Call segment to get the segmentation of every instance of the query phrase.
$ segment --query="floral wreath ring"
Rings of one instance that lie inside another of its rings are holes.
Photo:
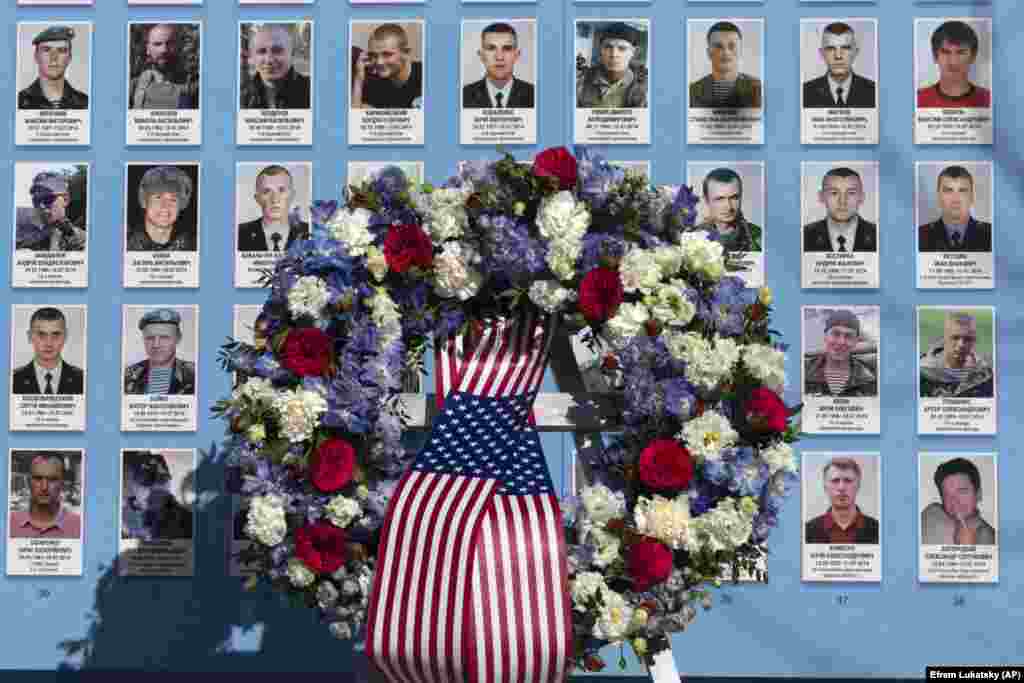
[[[583,457],[591,481],[563,502],[573,610],[574,663],[587,671],[604,668],[598,651],[607,644],[628,644],[647,662],[694,619],[698,604],[710,609],[712,588],[742,572],[755,573],[786,497],[797,480],[792,446],[798,431],[783,400],[785,347],[770,329],[771,291],[746,289],[716,228],[696,227],[698,198],[688,186],[651,186],[646,177],[614,166],[586,149],[553,148],[526,166],[507,155],[498,161],[469,163],[440,187],[412,182],[393,167],[347,190],[344,202],[316,202],[309,239],[298,239],[263,277],[270,294],[257,320],[254,344],[232,341],[221,348],[222,365],[238,377],[234,391],[213,408],[228,423],[229,488],[247,503],[245,534],[252,541],[239,558],[254,570],[249,588],[265,579],[300,605],[315,609],[337,638],[362,638],[380,533],[389,498],[411,458],[401,439],[408,420],[401,397],[404,376],[424,370],[424,355],[434,340],[467,333],[486,321],[530,308],[557,314],[594,349],[602,368],[618,375],[623,392],[622,433]]]

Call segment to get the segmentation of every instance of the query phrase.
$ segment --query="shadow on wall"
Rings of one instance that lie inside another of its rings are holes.
[[[190,578],[117,576],[117,564],[101,567],[102,573],[96,585],[94,606],[87,631],[82,637],[55,644],[65,657],[58,670],[115,669],[181,671],[320,671],[351,674],[345,680],[370,681],[365,656],[349,642],[334,639],[311,611],[288,607],[282,596],[263,586],[249,593],[242,588],[242,579],[227,575],[227,546],[231,513],[230,497],[222,492],[224,465],[215,445],[202,453],[195,477],[195,576]],[[262,628],[261,643],[251,651],[238,651],[234,644]],[[126,551],[116,561],[131,561],[132,555]]]

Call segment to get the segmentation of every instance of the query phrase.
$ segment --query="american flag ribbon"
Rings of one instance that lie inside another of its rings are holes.
[[[368,610],[366,653],[379,671],[391,682],[531,682],[564,681],[571,656],[571,607],[567,592],[568,574],[560,509],[536,431],[530,426],[530,407],[541,384],[555,327],[555,317],[526,316],[487,324],[478,338],[441,340],[436,344],[435,369],[440,409],[429,440],[394,491],[382,529],[376,573]]]

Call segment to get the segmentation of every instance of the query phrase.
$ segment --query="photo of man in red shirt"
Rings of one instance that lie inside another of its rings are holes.
[[[977,32],[967,23],[957,20],[943,22],[931,35],[931,51],[939,72],[939,80],[934,84],[917,90],[917,108],[989,108],[991,104],[991,91],[970,81],[970,72],[977,59],[979,48],[979,38]]]

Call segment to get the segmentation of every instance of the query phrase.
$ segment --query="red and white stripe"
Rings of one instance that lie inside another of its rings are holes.
[[[500,480],[409,471],[403,476],[393,494],[381,533],[377,570],[368,610],[367,655],[389,681],[436,683],[443,681],[563,681],[571,649],[571,613],[567,590],[568,576],[559,503],[553,494],[530,496],[496,495]],[[439,408],[450,390],[495,397],[529,394],[540,387],[554,331],[554,319],[529,316],[512,321],[497,321],[487,326],[470,350],[462,337],[435,344],[435,375]]]

